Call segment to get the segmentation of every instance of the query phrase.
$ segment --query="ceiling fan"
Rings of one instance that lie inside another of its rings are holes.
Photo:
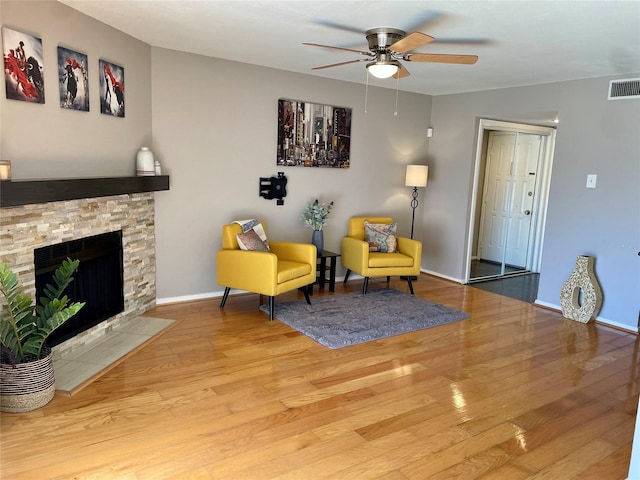
[[[370,62],[365,65],[368,72],[378,78],[403,78],[410,75],[409,71],[399,62],[430,62],[460,64],[475,64],[479,58],[475,55],[439,54],[416,53],[409,52],[436,39],[432,36],[419,32],[414,32],[407,34],[403,30],[387,27],[379,27],[367,30],[365,34],[369,47],[369,52],[347,48],[311,43],[302,43],[306,45],[341,50],[356,53],[366,57],[348,61],[315,67],[311,70],[330,68],[365,61]]]

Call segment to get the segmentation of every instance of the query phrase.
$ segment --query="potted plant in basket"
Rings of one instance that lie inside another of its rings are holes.
[[[53,277],[53,285],[47,284],[37,306],[28,294],[21,293],[16,274],[4,263],[0,264],[0,291],[4,299],[0,313],[0,411],[9,412],[26,412],[43,406],[51,400],[55,392],[55,383],[50,349],[46,346],[46,341],[50,334],[72,317],[83,307],[84,303],[70,301],[63,292],[73,279],[72,275],[78,269],[79,261],[67,259],[56,270]]]
[[[316,246],[319,255],[324,247],[322,228],[327,225],[330,212],[333,207],[334,203],[332,200],[329,204],[322,203],[321,204],[317,198],[313,203],[308,203],[300,218],[304,225],[313,228],[312,240],[312,244]]]

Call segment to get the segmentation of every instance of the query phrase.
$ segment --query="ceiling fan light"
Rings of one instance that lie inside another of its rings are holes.
[[[374,62],[366,65],[369,72],[374,76],[378,78],[383,79],[389,78],[396,74],[399,70],[399,66],[397,62]]]

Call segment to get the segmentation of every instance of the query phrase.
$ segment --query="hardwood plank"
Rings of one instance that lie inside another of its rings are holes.
[[[632,443],[626,443],[625,445],[617,449],[607,456],[594,463],[576,476],[576,480],[600,480],[610,478],[626,478],[629,468],[626,459],[631,456]]]
[[[478,454],[484,452],[518,434],[520,429],[509,423],[504,423],[491,429],[461,441],[447,448],[409,463],[400,469],[403,474],[411,479],[419,479],[430,478],[450,468],[465,462],[465,460]]]
[[[542,445],[528,452],[514,460],[514,464],[536,471],[545,471],[559,464],[561,469],[564,464],[564,457],[593,441],[598,441],[598,446],[602,448],[604,443],[610,444],[599,438],[612,428],[618,427],[623,422],[629,422],[629,417],[616,411],[611,411],[585,422],[546,442]],[[554,478],[571,478],[560,476]],[[579,473],[575,471],[572,475]],[[608,450],[607,454],[612,453]]]
[[[295,479],[421,479],[425,478],[492,479],[558,478],[626,480],[640,389],[639,337],[596,324],[583,325],[563,319],[559,313],[423,274],[414,285],[416,295],[470,313],[468,320],[337,350],[327,349],[258,310],[263,298],[250,294],[231,297],[223,312],[218,298],[156,307],[145,314],[177,321],[173,328],[138,351],[72,397],[57,396],[44,408],[25,414],[0,414],[1,478],[22,479],[92,478]],[[362,281],[352,280],[347,286],[337,285],[335,294],[360,291]],[[277,298],[277,302],[304,300],[300,292],[290,292]],[[406,283],[393,278],[390,286],[406,292]],[[371,281],[370,288],[386,288],[385,280]]]

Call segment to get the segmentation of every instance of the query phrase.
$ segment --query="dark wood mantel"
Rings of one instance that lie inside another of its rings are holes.
[[[117,195],[169,190],[169,175],[147,176],[67,179],[35,180],[24,180],[4,181],[0,182],[0,207],[12,207],[33,204]]]

